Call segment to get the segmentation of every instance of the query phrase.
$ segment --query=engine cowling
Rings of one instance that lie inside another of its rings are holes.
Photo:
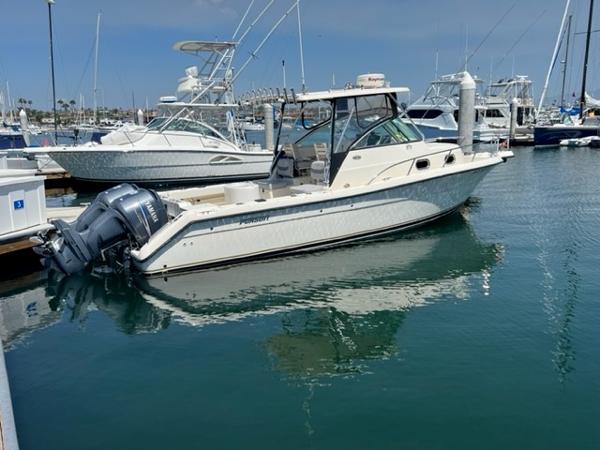
[[[100,193],[91,205],[73,222],[58,220],[51,221],[56,230],[52,235],[40,236],[41,242],[36,251],[49,260],[59,269],[67,275],[82,271],[92,262],[100,258],[103,252],[111,248],[118,247],[122,249],[134,245],[137,249],[147,243],[151,236],[168,222],[166,210],[157,192],[128,184],[123,184]]]

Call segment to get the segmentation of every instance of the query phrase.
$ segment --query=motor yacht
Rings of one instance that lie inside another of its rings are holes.
[[[232,74],[231,63],[237,42],[223,42],[185,41],[175,44],[175,49],[201,57],[204,63],[201,67],[193,66],[186,69],[186,76],[180,79],[176,96],[163,97],[158,106],[161,115],[146,125],[125,125],[100,138],[100,143],[94,142],[72,147],[66,146],[43,149],[76,179],[98,182],[172,183],[209,182],[258,178],[268,175],[274,152],[252,144],[247,144],[235,120],[235,111],[238,107],[233,98]]]
[[[445,75],[432,82],[424,95],[407,108],[407,115],[418,127],[426,139],[435,140],[456,141],[458,134],[459,108],[459,92],[464,72],[453,74]],[[486,110],[483,97],[478,93],[476,99],[476,112],[474,128],[474,142],[490,142],[506,137],[506,131],[492,129],[485,120]],[[479,78],[474,78],[479,91],[483,82]]]
[[[268,178],[257,181],[167,191],[159,193],[124,184],[107,190],[73,223],[54,221],[57,233],[40,237],[38,252],[52,260],[65,273],[79,271],[122,241],[127,249],[119,252],[139,271],[147,275],[224,265],[273,256],[329,247],[361,239],[415,227],[435,220],[455,210],[467,200],[477,185],[490,170],[513,155],[510,151],[473,152],[453,144],[425,142],[413,124],[404,122],[397,98],[409,89],[392,87],[383,83],[374,87],[359,85],[343,89],[297,94],[282,104],[282,114],[292,109],[302,128],[302,133],[280,127],[276,146],[278,150]]]
[[[501,79],[495,83],[491,83],[486,92],[485,97],[485,114],[486,122],[493,128],[510,129],[511,113],[511,103],[515,98],[517,101],[517,127],[524,127],[531,126],[535,120],[535,110],[532,87],[534,83],[526,76],[522,75],[518,75],[513,78],[507,79]]]

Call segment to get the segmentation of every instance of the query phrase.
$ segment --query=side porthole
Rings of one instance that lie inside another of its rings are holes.
[[[423,170],[429,168],[430,164],[429,160],[427,159],[421,159],[416,161],[416,168],[420,170]]]
[[[452,154],[445,156],[445,164],[453,164],[455,161],[455,156]]]

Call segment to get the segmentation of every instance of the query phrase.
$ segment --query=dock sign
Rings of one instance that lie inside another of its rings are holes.
[[[24,200],[16,200],[13,202],[13,206],[14,210],[24,209]]]

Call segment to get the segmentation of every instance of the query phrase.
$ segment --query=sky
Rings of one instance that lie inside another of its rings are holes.
[[[534,82],[536,97],[541,92],[566,0],[508,0],[503,2],[487,0],[301,0],[301,8],[306,84],[310,91],[330,88],[334,77],[338,86],[353,82],[360,73],[382,72],[393,85],[410,87],[413,100],[421,95],[434,77],[437,53],[439,75],[462,70],[465,58],[478,48],[467,64],[469,71],[486,80],[510,77],[514,74],[529,75]],[[78,101],[83,94],[86,106],[92,105],[94,46],[97,13],[102,13],[99,44],[98,101],[99,105],[130,107],[134,99],[139,107],[147,101],[152,105],[163,95],[173,95],[186,67],[198,63],[193,56],[174,51],[172,45],[180,40],[230,40],[251,0],[56,0],[53,10],[57,98]],[[45,0],[0,0],[0,89],[6,90],[7,80],[12,98],[24,97],[33,101],[33,108],[49,109],[51,105],[48,30],[48,8]],[[288,87],[300,87],[300,59],[297,21],[295,11],[280,26],[236,82],[236,94],[253,88],[282,87],[282,60],[285,60]],[[233,66],[239,69],[274,24],[292,4],[294,0],[275,0],[272,6],[239,46]],[[584,37],[575,34],[568,73],[569,93],[579,89]],[[577,33],[586,28],[588,0],[572,0],[573,28]],[[595,93],[600,79],[600,59],[594,56],[600,33],[593,34],[589,81],[590,90]],[[560,74],[558,69],[552,79],[549,94],[556,97],[560,89]],[[256,0],[248,17],[253,20],[268,1]]]

